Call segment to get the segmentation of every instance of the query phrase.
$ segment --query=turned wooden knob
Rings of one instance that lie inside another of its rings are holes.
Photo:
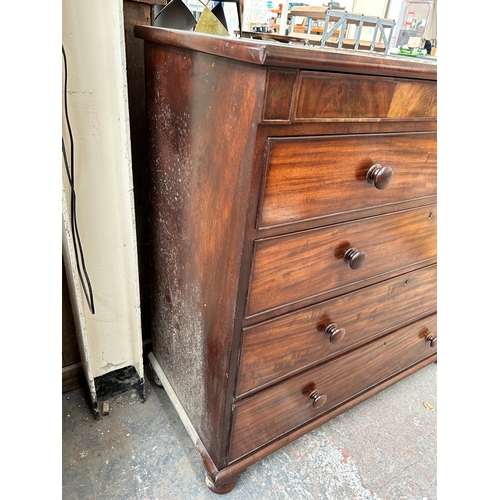
[[[388,166],[383,168],[380,164],[374,164],[368,171],[366,175],[366,179],[369,184],[373,184],[376,188],[381,190],[386,188],[390,183],[393,177],[394,172],[392,168]]]
[[[344,262],[349,264],[352,269],[358,269],[363,266],[366,259],[366,252],[360,251],[353,247],[348,249],[345,253],[343,258]]]
[[[435,347],[433,346],[437,345],[437,336],[431,335],[433,334],[429,334],[425,337],[425,341],[429,341],[430,343],[430,347]]]
[[[319,391],[315,390],[309,395],[309,397],[312,401],[312,406],[315,408],[320,408],[325,404],[327,400],[327,396],[323,394],[320,394]]]
[[[329,334],[329,339],[332,344],[340,342],[344,337],[346,332],[344,328],[339,328],[337,324],[335,323],[331,323],[325,328],[325,332],[328,336]]]

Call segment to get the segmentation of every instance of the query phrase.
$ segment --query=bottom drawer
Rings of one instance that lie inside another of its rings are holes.
[[[437,337],[436,315],[432,315],[371,342],[354,351],[350,352],[327,363],[269,388],[234,405],[234,415],[229,458],[231,462],[241,457],[349,400],[431,355],[435,354],[437,347],[427,336]]]

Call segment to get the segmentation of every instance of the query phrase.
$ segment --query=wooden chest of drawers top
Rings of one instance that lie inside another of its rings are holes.
[[[386,77],[408,78],[433,81],[437,80],[437,65],[435,61],[397,56],[389,56],[359,51],[336,50],[327,48],[319,50],[317,48],[249,39],[236,40],[220,37],[171,29],[156,28],[149,26],[135,26],[134,31],[136,36],[148,42],[161,44],[165,46],[177,47],[196,52],[216,55],[220,57],[254,65],[315,71],[350,73]]]

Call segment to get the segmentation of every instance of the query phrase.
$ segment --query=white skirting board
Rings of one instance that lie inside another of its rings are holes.
[[[183,424],[194,445],[197,447],[201,441],[188,416],[184,410],[175,392],[158,362],[152,351],[147,355],[152,368],[160,380]]]

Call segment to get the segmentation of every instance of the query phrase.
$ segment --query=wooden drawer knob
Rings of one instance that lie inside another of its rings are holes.
[[[318,390],[314,390],[314,391],[310,393],[309,397],[312,401],[312,406],[315,408],[320,408],[325,404],[327,400],[327,396],[323,394],[320,394]]]
[[[344,337],[346,332],[344,328],[338,328],[338,325],[335,323],[331,323],[325,328],[325,332],[328,336],[329,334],[329,339],[332,344],[340,342]]]
[[[344,262],[349,264],[352,269],[356,270],[362,267],[366,259],[366,252],[360,251],[353,247],[348,249],[345,253],[343,258]]]
[[[383,168],[380,164],[374,164],[368,171],[366,175],[367,182],[370,184],[374,184],[375,187],[380,190],[385,189],[390,183],[393,177],[394,172],[392,168],[388,166]]]
[[[430,347],[433,347],[437,345],[437,336],[431,335],[433,334],[429,334],[425,337],[425,341],[429,341],[430,343]]]

